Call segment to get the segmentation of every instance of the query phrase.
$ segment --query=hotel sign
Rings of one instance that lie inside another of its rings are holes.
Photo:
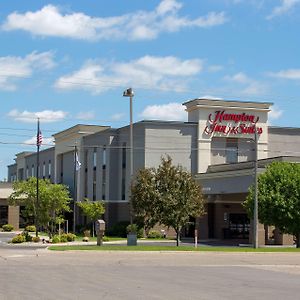
[[[213,113],[209,114],[207,122],[209,124],[204,128],[204,133],[209,134],[218,133],[227,135],[230,134],[236,135],[237,134],[245,134],[245,135],[257,133],[258,134],[262,134],[263,130],[262,127],[259,127],[256,125],[260,118],[257,116],[244,113],[228,113],[224,110],[222,111],[220,110]]]

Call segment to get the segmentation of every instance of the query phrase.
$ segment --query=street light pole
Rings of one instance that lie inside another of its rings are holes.
[[[254,232],[253,239],[253,246],[254,248],[258,248],[259,244],[258,246],[258,142],[257,131],[255,127],[255,136],[254,140],[255,144],[255,151],[254,170],[254,182],[255,180],[254,186],[255,190],[254,203],[254,219],[253,234]]]
[[[75,235],[76,229],[76,210],[77,192],[77,168],[76,164],[77,160],[77,145],[75,140],[74,153],[74,169],[73,186],[73,190],[74,188],[73,194],[74,192],[73,199],[73,232]]]
[[[130,136],[129,140],[130,158],[130,186],[131,186],[133,175],[133,115],[133,104],[132,102],[134,94],[132,88],[128,88],[123,92],[123,96],[125,97],[129,97],[130,99]],[[129,199],[130,220],[130,225],[133,225],[132,206],[131,199]],[[129,197],[131,198],[131,188]]]

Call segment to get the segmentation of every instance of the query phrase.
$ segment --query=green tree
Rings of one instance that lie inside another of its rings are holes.
[[[152,227],[159,222],[156,200],[158,199],[158,192],[156,188],[155,172],[155,168],[148,168],[146,169],[140,169],[136,177],[134,185],[132,187],[131,205],[132,205],[134,211],[136,223],[143,226],[147,234]]]
[[[39,180],[39,198],[37,202],[36,195],[36,177],[32,177],[25,181],[17,181],[13,183],[13,192],[9,198],[9,204],[14,205],[25,206],[25,212],[27,216],[35,217],[36,227],[36,235],[38,235],[38,228],[41,226],[47,228],[50,237],[53,235],[54,229],[58,219],[61,219],[64,212],[70,211],[69,202],[70,204],[70,199],[69,192],[66,186],[61,184],[53,184],[48,180]]]
[[[204,200],[200,186],[193,180],[192,175],[181,167],[172,165],[172,160],[168,155],[166,158],[162,158],[160,166],[156,169],[148,169],[140,171],[132,188],[132,202],[135,213],[139,216],[144,216],[146,224],[150,225],[158,223],[174,228],[177,238],[177,247],[179,244],[179,236],[182,229],[189,221],[190,217],[198,217],[204,214]]]
[[[91,201],[87,198],[85,198],[84,201],[80,202],[77,202],[77,204],[81,209],[84,215],[88,217],[93,225],[93,237],[94,235],[94,222],[98,219],[100,219],[105,212],[105,208],[104,203],[103,201]]]
[[[294,235],[296,238],[297,247],[300,248],[300,164],[283,162],[274,162],[268,166],[267,165],[266,171],[258,176],[258,217],[260,222],[264,224],[276,226],[281,232]],[[250,217],[253,217],[254,205],[254,188],[253,186],[249,188],[249,193],[243,205],[246,209]]]

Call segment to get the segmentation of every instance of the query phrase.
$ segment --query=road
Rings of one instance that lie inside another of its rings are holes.
[[[287,300],[300,298],[300,253],[223,253],[201,252],[197,253],[151,252],[102,252],[88,251],[56,252],[43,249],[33,249],[0,247],[0,300],[26,299],[149,299],[283,299]]]

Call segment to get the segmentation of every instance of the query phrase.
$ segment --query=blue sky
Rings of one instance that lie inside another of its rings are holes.
[[[16,152],[35,150],[30,144],[34,142],[36,117],[41,117],[41,126],[45,143],[51,143],[51,134],[79,123],[120,126],[128,123],[128,99],[121,96],[125,88],[132,86],[135,92],[134,103],[134,120],[149,119],[186,120],[186,113],[182,110],[181,102],[202,96],[239,100],[266,101],[275,103],[269,119],[272,125],[292,127],[300,127],[298,98],[300,82],[299,42],[300,0],[158,0],[145,1],[135,0],[40,1],[36,0],[20,1],[0,1],[0,89],[1,105],[0,132],[0,179],[6,178],[6,165],[12,163]]]

